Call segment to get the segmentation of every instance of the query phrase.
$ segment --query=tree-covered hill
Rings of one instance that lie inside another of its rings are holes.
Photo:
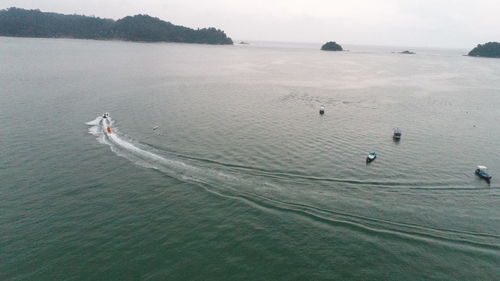
[[[500,58],[500,43],[498,42],[489,42],[482,45],[480,44],[472,50],[470,51],[468,55],[470,56],[485,57],[496,58]]]
[[[8,8],[10,9],[0,10],[0,36],[64,38],[97,39],[110,39],[134,41],[159,42],[176,42],[193,43],[216,44],[233,44],[233,41],[221,30],[213,28],[193,29],[177,25],[146,15],[128,16],[117,21],[95,17],[91,17],[79,15],[67,15],[52,13],[41,12],[40,10],[28,10],[16,8]]]
[[[325,43],[321,48],[321,50],[328,51],[342,51],[343,49],[340,45],[335,42],[330,41],[330,42]]]

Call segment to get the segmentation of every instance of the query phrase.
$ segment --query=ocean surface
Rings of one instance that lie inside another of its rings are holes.
[[[254,42],[250,45],[216,46],[158,43],[154,44],[86,40],[2,38],[0,47],[0,280],[444,280],[499,280],[500,271],[500,60],[464,57],[468,50],[414,49],[416,56],[391,53],[405,49],[392,47],[347,46],[348,52],[322,52],[317,45]],[[487,165],[493,177],[490,185],[473,173],[477,165]],[[394,127],[402,128],[403,138],[397,143],[391,138]],[[379,158],[367,165],[365,160],[368,152],[377,152]],[[324,116],[317,114],[321,105],[327,108]],[[111,114],[105,121],[100,117],[105,111]]]

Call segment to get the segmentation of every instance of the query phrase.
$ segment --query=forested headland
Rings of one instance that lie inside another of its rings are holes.
[[[500,58],[500,43],[498,42],[489,42],[484,44],[480,44],[469,52],[468,56],[485,57],[496,58]]]
[[[221,30],[212,27],[208,28],[194,29],[173,24],[148,15],[142,15],[128,16],[118,20],[108,19],[90,16],[76,15],[69,15],[16,8],[0,9],[0,36],[29,37],[54,38],[66,38],[112,40],[140,41],[145,42],[176,42],[210,44],[233,44],[232,40]]]

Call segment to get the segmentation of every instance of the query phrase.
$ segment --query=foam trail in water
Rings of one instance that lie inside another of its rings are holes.
[[[91,121],[85,123],[85,124],[90,126],[88,130],[89,133],[97,137],[98,142],[103,143],[101,144],[106,144],[110,145],[111,144],[107,141],[105,129],[106,129],[108,120],[104,118],[100,117],[97,117],[97,118]]]
[[[103,118],[99,116],[100,117],[98,117],[95,119],[91,121],[85,123],[86,125],[95,126],[99,125],[99,124]]]
[[[120,132],[114,128],[112,133],[107,133],[107,127],[111,127],[114,123],[110,117],[106,118],[98,117],[95,120],[85,123],[90,126],[89,133],[97,137],[99,142],[110,146],[113,152],[144,167],[156,169],[161,171],[172,177],[182,180],[188,180],[206,184],[216,184],[222,181],[227,185],[233,185],[235,188],[243,179],[224,173],[218,170],[214,170],[209,168],[197,167],[175,159],[170,159],[161,155],[150,151],[153,148],[143,147],[135,143],[131,140],[127,140],[117,133]]]

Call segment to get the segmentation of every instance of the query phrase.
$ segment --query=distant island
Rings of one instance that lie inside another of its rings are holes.
[[[176,25],[148,15],[142,15],[128,16],[118,20],[107,19],[77,15],[68,15],[15,8],[0,10],[0,36],[27,37],[52,38],[66,38],[133,41],[150,42],[175,42],[224,45],[233,43],[232,39],[226,36],[224,31],[214,28],[193,29]]]
[[[399,54],[415,54],[417,53],[408,50],[404,50],[406,51],[399,52]]]
[[[343,51],[343,50],[342,46],[341,46],[335,42],[330,41],[330,42],[325,43],[321,48],[321,50],[328,51]]]
[[[483,57],[496,58],[500,58],[500,43],[498,42],[489,42],[482,45],[480,44],[469,52],[467,56]]]
[[[239,42],[239,44],[246,45],[250,44],[249,43],[244,41],[240,41],[242,42]]]

